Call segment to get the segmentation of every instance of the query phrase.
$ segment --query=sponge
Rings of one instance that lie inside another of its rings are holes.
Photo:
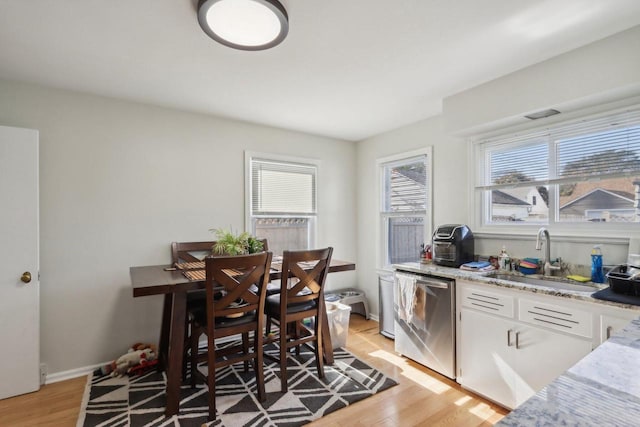
[[[580,282],[589,282],[591,279],[587,277],[579,275],[568,275],[567,278],[573,280]]]
[[[531,262],[525,261],[524,260],[520,262],[520,267],[536,269],[538,266],[538,265]]]

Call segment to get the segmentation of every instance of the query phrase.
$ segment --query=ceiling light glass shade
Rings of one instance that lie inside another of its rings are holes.
[[[278,0],[200,0],[198,8],[198,20],[205,33],[221,44],[240,50],[262,50],[271,48],[282,42],[288,33],[288,15],[283,5]]]

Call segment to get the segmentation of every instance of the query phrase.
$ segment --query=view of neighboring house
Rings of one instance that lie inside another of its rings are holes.
[[[529,206],[528,217],[535,220],[543,219],[548,217],[548,206],[537,187],[524,187],[522,188],[506,189],[501,191],[511,196],[515,197],[526,202]]]
[[[493,190],[492,195],[492,217],[493,221],[538,221],[548,218],[548,206],[544,199],[536,187],[523,187],[519,188],[497,190]]]
[[[492,190],[492,220],[500,222],[505,221],[523,221],[527,219],[532,205],[521,198],[508,194],[507,190]]]
[[[559,212],[561,221],[568,221],[579,222],[583,221],[602,222],[629,222],[638,221],[640,213],[640,181],[635,181],[631,178],[624,177],[599,181],[576,183],[570,191],[560,197],[559,204]],[[547,204],[536,187],[524,187],[520,188],[492,190],[492,220],[497,222],[510,221],[538,221],[548,218],[549,212]]]
[[[424,209],[424,202],[426,182],[426,173],[424,169],[420,169],[416,170],[408,168],[393,168],[390,172],[390,189],[391,193],[390,202],[390,211],[408,211],[418,209]]]
[[[392,212],[413,212],[425,210],[427,176],[424,167],[394,167],[389,170],[388,209]],[[420,252],[421,247],[424,243],[424,214],[413,215],[388,218],[387,226],[389,230],[388,235],[389,242],[390,262],[395,263],[413,261]]]
[[[578,221],[583,220],[597,222],[631,222],[636,220],[637,208],[637,189],[632,179],[626,178],[617,178],[594,182],[583,182],[576,184],[570,195],[560,197],[560,216],[563,221]]]

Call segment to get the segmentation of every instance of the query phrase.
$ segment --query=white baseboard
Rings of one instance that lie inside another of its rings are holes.
[[[46,378],[44,384],[50,384],[75,378],[87,375],[95,371],[95,370],[112,362],[112,361],[97,364],[54,373],[46,375]],[[232,336],[230,337],[226,337],[217,341],[219,342],[227,342],[238,338],[236,336]],[[370,313],[370,320],[379,321],[379,316]],[[206,340],[201,340],[200,345],[204,345],[206,348]]]
[[[370,320],[375,320],[373,321],[379,322],[379,316],[371,313],[369,313],[369,316]]]
[[[88,366],[50,374],[47,374],[46,379],[44,384],[49,384],[71,379],[87,375],[91,373],[97,369],[111,362],[112,361],[94,365]]]

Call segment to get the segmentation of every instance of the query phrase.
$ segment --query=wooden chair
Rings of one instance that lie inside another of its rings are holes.
[[[201,261],[202,259],[195,256],[192,252],[201,252],[210,255],[212,251],[213,245],[217,242],[213,241],[202,241],[198,242],[172,242],[171,244],[172,264],[180,263]]]
[[[280,329],[279,334],[279,342],[280,350],[279,359],[281,374],[281,392],[287,392],[287,375],[286,371],[287,363],[287,350],[295,346],[298,354],[301,343],[309,346],[310,341],[315,343],[312,349],[315,354],[317,371],[320,378],[324,377],[322,322],[326,314],[324,295],[324,284],[329,267],[333,249],[329,247],[324,249],[296,251],[284,251],[283,255],[281,288],[280,293],[268,296],[265,307],[268,323],[277,323]],[[314,318],[313,329],[302,324],[302,320],[308,318]]]
[[[216,241],[201,241],[197,242],[171,242],[171,251],[172,265],[189,262],[197,262],[202,260],[201,257],[196,257],[193,253],[198,251],[209,256],[212,252],[212,248]],[[187,293],[187,316],[185,326],[184,362],[182,368],[182,377],[186,379],[187,368],[187,364],[190,346],[190,332],[192,328],[193,316],[188,314],[199,308],[204,309],[206,291],[192,291]]]
[[[209,257],[205,259],[206,277],[206,311],[196,310],[192,312],[193,320],[191,338],[191,386],[195,387],[197,377],[205,377],[209,390],[209,419],[214,421],[216,412],[215,405],[215,375],[216,369],[243,361],[245,370],[248,371],[248,361],[252,360],[256,378],[258,400],[265,401],[263,361],[263,344],[264,306],[272,256],[271,252],[262,252],[257,254],[234,256]],[[216,339],[238,335],[242,336],[242,343],[216,350],[215,343]],[[207,354],[198,354],[199,338],[201,334],[207,335]],[[197,368],[198,363],[207,360],[207,376],[203,375]],[[253,347],[249,343],[249,332],[253,333]],[[258,293],[251,291],[252,286],[257,287]]]
[[[206,256],[212,255],[213,247],[217,241],[200,241],[196,242],[171,242],[171,249],[172,265],[180,263],[201,261]],[[189,314],[197,310],[205,311],[205,299],[206,293],[204,290],[192,291],[187,294],[187,318],[185,326],[185,345],[182,372],[183,379],[186,377],[187,369],[188,354],[190,347],[190,338],[193,320],[193,316]],[[267,239],[262,239],[263,247],[263,251],[268,251],[268,244]],[[199,253],[205,256],[197,256],[193,253]]]

